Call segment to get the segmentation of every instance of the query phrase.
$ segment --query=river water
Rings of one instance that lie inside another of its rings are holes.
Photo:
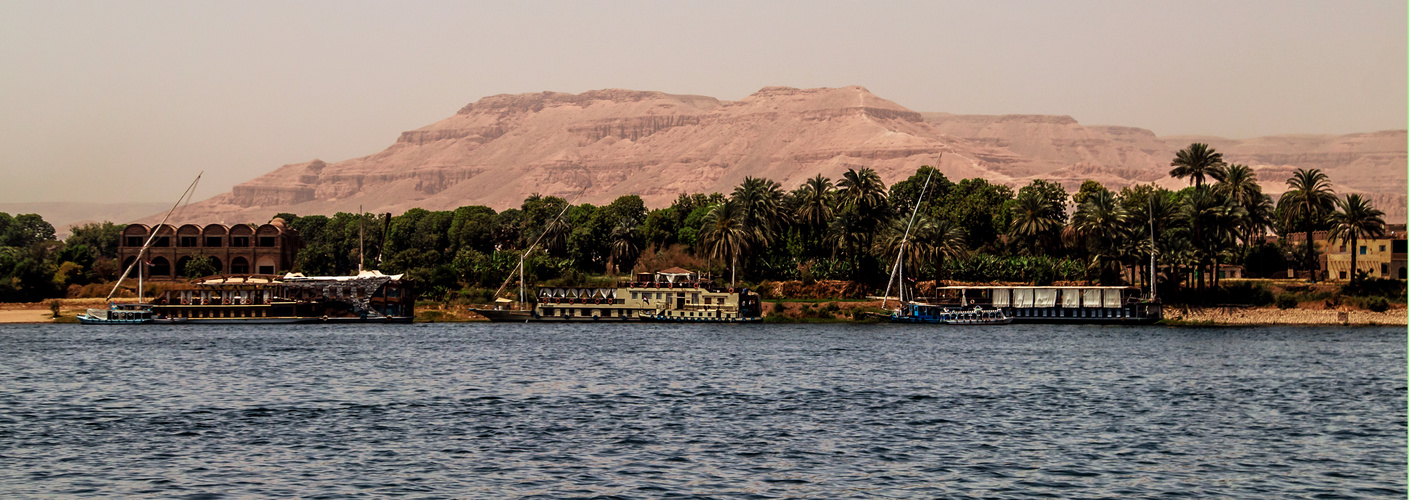
[[[0,496],[305,497],[660,497],[761,498],[1069,497],[1404,498],[1406,494],[1406,337],[1404,328],[949,327],[878,325],[796,325],[420,324],[407,326],[165,327],[0,326]]]

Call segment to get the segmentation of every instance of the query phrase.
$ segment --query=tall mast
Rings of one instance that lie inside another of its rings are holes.
[[[937,170],[937,166],[932,168],[912,209],[912,214],[902,238],[899,251],[889,279],[888,278],[887,288],[883,298],[882,308],[885,308],[888,300],[891,283],[899,274],[900,278],[898,293],[900,302],[904,303],[903,258],[906,244],[908,243],[908,236],[912,227],[918,211],[918,207],[922,202],[929,183],[935,170]],[[936,166],[942,158],[942,152],[936,162]]]
[[[573,205],[569,201],[556,217],[549,222],[545,229],[533,243],[521,254],[519,263],[520,295],[520,304],[523,304],[523,290],[525,279],[523,273],[524,261],[528,255],[548,233],[548,229],[562,217]],[[497,299],[513,278],[511,274],[494,293],[493,297]],[[586,188],[584,187],[573,201],[580,197]]]
[[[1152,193],[1149,204],[1149,219],[1151,238],[1150,273],[1150,300],[1156,300],[1156,285],[1157,279],[1155,258],[1156,246],[1153,218],[1153,197],[1158,193]]]
[[[181,204],[182,200],[188,199],[193,193],[195,188],[203,173],[202,171],[183,193],[173,206],[163,218],[160,223],[153,228],[147,240],[141,248],[132,265],[127,267],[122,275],[117,281],[105,300],[111,300],[123,281],[128,277],[133,268],[142,265],[144,253],[152,244],[155,240],[156,236],[160,229],[167,221],[174,212]],[[142,273],[139,269],[139,282],[138,299],[140,303],[142,297],[141,282]]]
[[[363,272],[365,259],[364,258],[365,249],[364,240],[364,232],[365,214],[362,205],[359,205],[359,261],[358,272],[359,276]]]

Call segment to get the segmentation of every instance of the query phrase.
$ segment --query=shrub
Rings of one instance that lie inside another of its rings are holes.
[[[1383,312],[1389,309],[1389,303],[1385,298],[1377,296],[1365,300],[1364,305],[1365,308],[1375,312]]]
[[[1342,289],[1341,294],[1346,295],[1368,297],[1382,297],[1386,298],[1403,296],[1404,292],[1404,282],[1398,280],[1377,278],[1358,279],[1355,283],[1345,285]]]
[[[1265,306],[1273,303],[1275,296],[1264,284],[1256,284],[1248,282],[1242,282],[1223,286],[1221,292],[1222,297],[1217,297],[1222,303],[1247,304],[1258,306]]]
[[[1280,309],[1289,309],[1297,307],[1298,302],[1295,296],[1291,294],[1279,294],[1275,300],[1275,305]]]

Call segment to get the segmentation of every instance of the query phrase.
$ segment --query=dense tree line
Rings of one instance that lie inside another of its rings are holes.
[[[68,295],[72,288],[114,280],[120,271],[116,263],[118,239],[122,228],[110,222],[86,224],[72,229],[72,234],[64,241],[57,241],[55,228],[36,214],[21,214],[14,217],[0,211],[0,301],[9,302],[33,301]]]
[[[1335,240],[1351,242],[1384,234],[1383,215],[1359,195],[1336,197],[1322,171],[1302,169],[1287,181],[1288,191],[1276,201],[1266,195],[1250,167],[1224,162],[1221,154],[1204,144],[1192,144],[1172,158],[1170,176],[1189,180],[1190,186],[1176,192],[1151,185],[1133,185],[1116,192],[1090,180],[1070,194],[1059,184],[1037,180],[1016,190],[977,178],[952,181],[928,165],[888,187],[873,169],[849,170],[836,180],[817,175],[790,191],[771,179],[747,177],[729,194],[682,194],[668,207],[648,211],[638,196],[624,196],[605,206],[573,205],[558,197],[531,196],[518,208],[500,212],[478,205],[440,212],[414,209],[396,217],[337,213],[334,217],[281,215],[303,234],[307,245],[297,262],[303,272],[331,274],[355,271],[360,227],[368,259],[386,272],[409,272],[435,294],[467,287],[495,287],[514,272],[526,248],[525,273],[539,281],[631,272],[644,251],[686,253],[707,261],[707,269],[723,280],[846,279],[883,285],[904,239],[907,276],[921,280],[1005,281],[1039,283],[1072,280],[1147,286],[1149,257],[1156,254],[1166,290],[1216,286],[1218,264],[1242,264],[1254,275],[1317,267],[1314,247],[1262,243],[1268,231],[1283,235],[1328,229]]]
[[[279,214],[305,240],[294,269],[309,275],[339,275],[365,268],[412,275],[427,296],[440,297],[465,288],[496,288],[523,264],[530,281],[581,282],[593,275],[630,273],[644,253],[681,253],[706,262],[703,270],[729,281],[848,279],[883,286],[903,241],[906,277],[917,280],[1003,281],[1042,284],[1070,280],[1148,285],[1148,261],[1153,253],[1161,266],[1160,284],[1166,292],[1217,285],[1217,264],[1242,264],[1253,276],[1318,267],[1314,246],[1262,243],[1268,231],[1284,236],[1328,230],[1332,240],[1350,243],[1384,234],[1383,214],[1360,195],[1335,196],[1324,173],[1314,169],[1296,170],[1279,200],[1266,195],[1249,167],[1224,162],[1221,154],[1204,144],[1191,144],[1172,159],[1170,176],[1189,180],[1190,186],[1175,192],[1152,185],[1133,185],[1115,192],[1091,180],[1070,193],[1056,183],[1037,180],[1016,190],[975,177],[954,182],[928,165],[887,187],[873,169],[851,169],[835,180],[819,175],[788,191],[776,181],[748,176],[730,194],[681,194],[670,206],[649,211],[638,196],[622,196],[606,206],[574,205],[559,197],[532,195],[517,208],[498,211],[481,205],[446,211],[410,210],[400,215],[338,213],[332,216]],[[121,271],[114,264],[121,227],[109,223],[81,225],[63,242],[55,241],[54,228],[34,213],[11,217],[0,212],[0,300],[33,300],[72,293],[72,287],[114,279]],[[202,276],[207,269],[196,259],[179,273]]]

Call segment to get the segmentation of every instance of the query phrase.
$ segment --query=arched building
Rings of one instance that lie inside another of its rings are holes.
[[[202,226],[190,224],[174,227],[168,224],[155,228],[156,237],[144,258],[147,262],[144,278],[156,281],[186,278],[185,265],[195,256],[202,255],[209,258],[218,274],[252,274],[281,275],[292,269],[294,260],[303,243],[297,230],[287,226],[284,220],[275,217],[270,223],[262,225],[244,224],[229,226],[214,224]],[[143,224],[129,224],[121,233],[119,244],[119,260],[125,268],[135,260],[138,253],[154,229]]]

